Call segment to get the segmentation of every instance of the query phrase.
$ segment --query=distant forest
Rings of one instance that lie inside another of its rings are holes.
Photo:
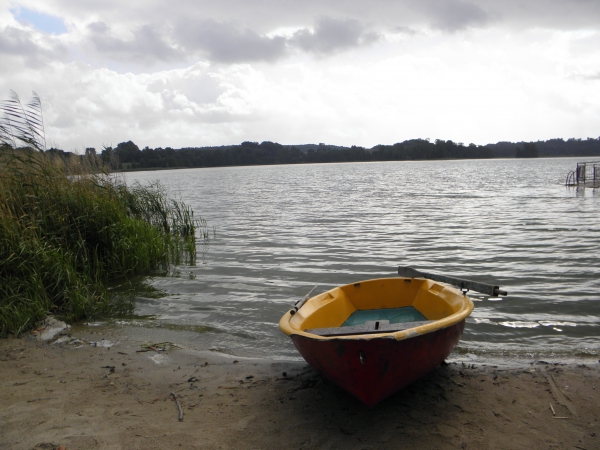
[[[86,148],[86,156],[91,157],[98,156],[115,170],[140,170],[160,168],[185,168],[231,166],[318,163],[386,161],[460,159],[558,157],[572,156],[587,157],[600,156],[600,138],[574,139],[554,139],[546,141],[512,143],[502,142],[480,146],[473,144],[466,145],[451,141],[414,139],[391,145],[377,145],[370,149],[356,146],[344,147],[321,144],[295,145],[284,145],[267,141],[261,142],[244,142],[238,145],[215,147],[201,147],[174,149],[169,147],[152,149],[148,147],[141,149],[131,141],[119,143],[116,147],[106,147],[97,156],[95,148]],[[48,151],[67,155],[62,150],[52,149]]]

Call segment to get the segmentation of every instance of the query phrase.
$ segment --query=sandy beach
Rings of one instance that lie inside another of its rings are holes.
[[[598,397],[600,389],[600,364],[595,359],[579,364],[566,364],[550,361],[523,361],[519,367],[488,364],[475,364],[455,358],[453,363],[442,365],[422,379],[370,409],[323,378],[304,362],[236,359],[209,352],[201,353],[176,348],[169,352],[144,348],[134,343],[104,347],[102,341],[91,345],[95,336],[77,336],[82,342],[63,336],[64,343],[41,342],[29,337],[0,339],[0,448],[5,449],[137,449],[399,449],[600,449],[600,412]],[[182,408],[183,420],[179,420],[180,413],[174,395]]]

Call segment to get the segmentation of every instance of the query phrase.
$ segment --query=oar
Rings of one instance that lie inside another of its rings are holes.
[[[398,269],[398,274],[403,277],[410,278],[425,278],[457,286],[462,290],[470,290],[475,291],[496,297],[500,295],[505,296],[509,295],[506,291],[500,290],[499,286],[495,286],[464,279],[441,275],[422,272],[410,267],[404,267],[400,266]]]
[[[310,297],[312,293],[318,286],[319,285],[315,285],[308,294],[307,294],[300,300],[295,303],[295,305],[290,312],[291,315],[294,315],[303,305]]]

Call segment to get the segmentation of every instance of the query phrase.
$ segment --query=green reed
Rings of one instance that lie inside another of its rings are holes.
[[[97,161],[75,156],[68,158],[54,157],[34,148],[15,149],[5,143],[0,149],[0,335],[18,334],[32,327],[49,313],[57,313],[69,321],[114,313],[131,313],[134,302],[108,294],[107,284],[110,280],[167,269],[173,264],[185,263],[194,264],[196,257],[196,234],[208,239],[206,222],[194,218],[193,211],[182,202],[170,200],[159,185],[129,187],[117,178],[102,171]]]

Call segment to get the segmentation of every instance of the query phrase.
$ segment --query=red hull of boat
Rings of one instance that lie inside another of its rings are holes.
[[[459,341],[465,326],[464,320],[450,327],[399,341],[394,338],[356,339],[332,339],[328,340],[314,339],[299,335],[291,335],[292,341],[305,360],[328,379],[359,399],[370,407],[428,373],[444,361]]]

